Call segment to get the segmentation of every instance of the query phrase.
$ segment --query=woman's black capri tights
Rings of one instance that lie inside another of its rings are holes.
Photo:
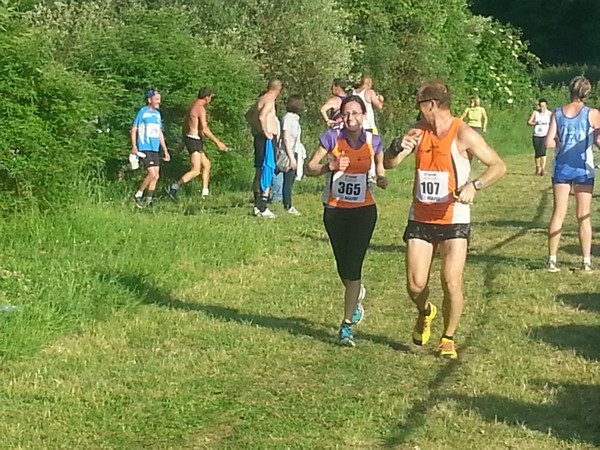
[[[362,266],[377,220],[377,211],[376,204],[364,207],[356,208],[325,208],[323,218],[324,224],[331,243],[336,261],[338,273],[342,280],[356,281],[361,279]]]

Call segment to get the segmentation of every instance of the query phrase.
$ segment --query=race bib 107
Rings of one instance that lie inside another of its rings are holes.
[[[424,171],[420,170],[418,172],[417,198],[420,202],[427,203],[438,203],[447,201],[449,192],[448,188],[449,180],[449,174],[445,172]]]

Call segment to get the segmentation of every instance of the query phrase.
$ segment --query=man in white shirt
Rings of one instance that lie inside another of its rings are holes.
[[[359,96],[365,104],[367,112],[363,123],[363,127],[365,130],[369,130],[374,134],[378,134],[378,132],[375,121],[373,106],[380,110],[383,108],[384,96],[377,94],[372,88],[373,84],[372,77],[365,75],[361,79],[361,85],[353,91],[353,95]]]

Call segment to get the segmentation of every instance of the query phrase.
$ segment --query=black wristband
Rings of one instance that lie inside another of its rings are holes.
[[[393,156],[398,156],[400,152],[401,153],[402,149],[400,145],[401,139],[400,137],[396,137],[392,142],[388,148],[387,152]]]

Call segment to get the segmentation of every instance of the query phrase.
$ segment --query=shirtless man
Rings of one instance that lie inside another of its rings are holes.
[[[341,126],[342,122],[340,111],[342,101],[346,96],[346,91],[348,83],[339,78],[333,80],[331,88],[332,97],[330,97],[320,110],[321,115],[328,127],[332,128],[337,126]]]
[[[258,217],[273,218],[277,217],[267,208],[269,191],[275,172],[275,164],[274,159],[278,130],[278,123],[276,115],[275,102],[282,89],[282,82],[277,79],[273,79],[268,82],[267,91],[250,107],[245,116],[254,137],[254,166],[256,171],[253,183],[254,201],[253,215]]]
[[[353,95],[357,95],[364,101],[367,111],[363,123],[363,128],[377,135],[378,131],[375,123],[375,119],[373,107],[374,105],[380,111],[383,107],[384,98],[382,95],[378,95],[372,88],[373,84],[372,77],[365,75],[361,79],[361,85],[353,91]]]
[[[177,199],[177,195],[179,188],[201,174],[202,178],[202,197],[204,198],[209,195],[209,183],[211,164],[204,151],[204,145],[203,138],[206,137],[213,141],[221,152],[227,152],[228,148],[210,130],[207,123],[206,106],[212,101],[213,93],[211,89],[204,87],[199,90],[197,98],[190,106],[183,127],[183,141],[190,155],[191,169],[180,178],[177,182],[166,188],[168,194],[175,202]]]

